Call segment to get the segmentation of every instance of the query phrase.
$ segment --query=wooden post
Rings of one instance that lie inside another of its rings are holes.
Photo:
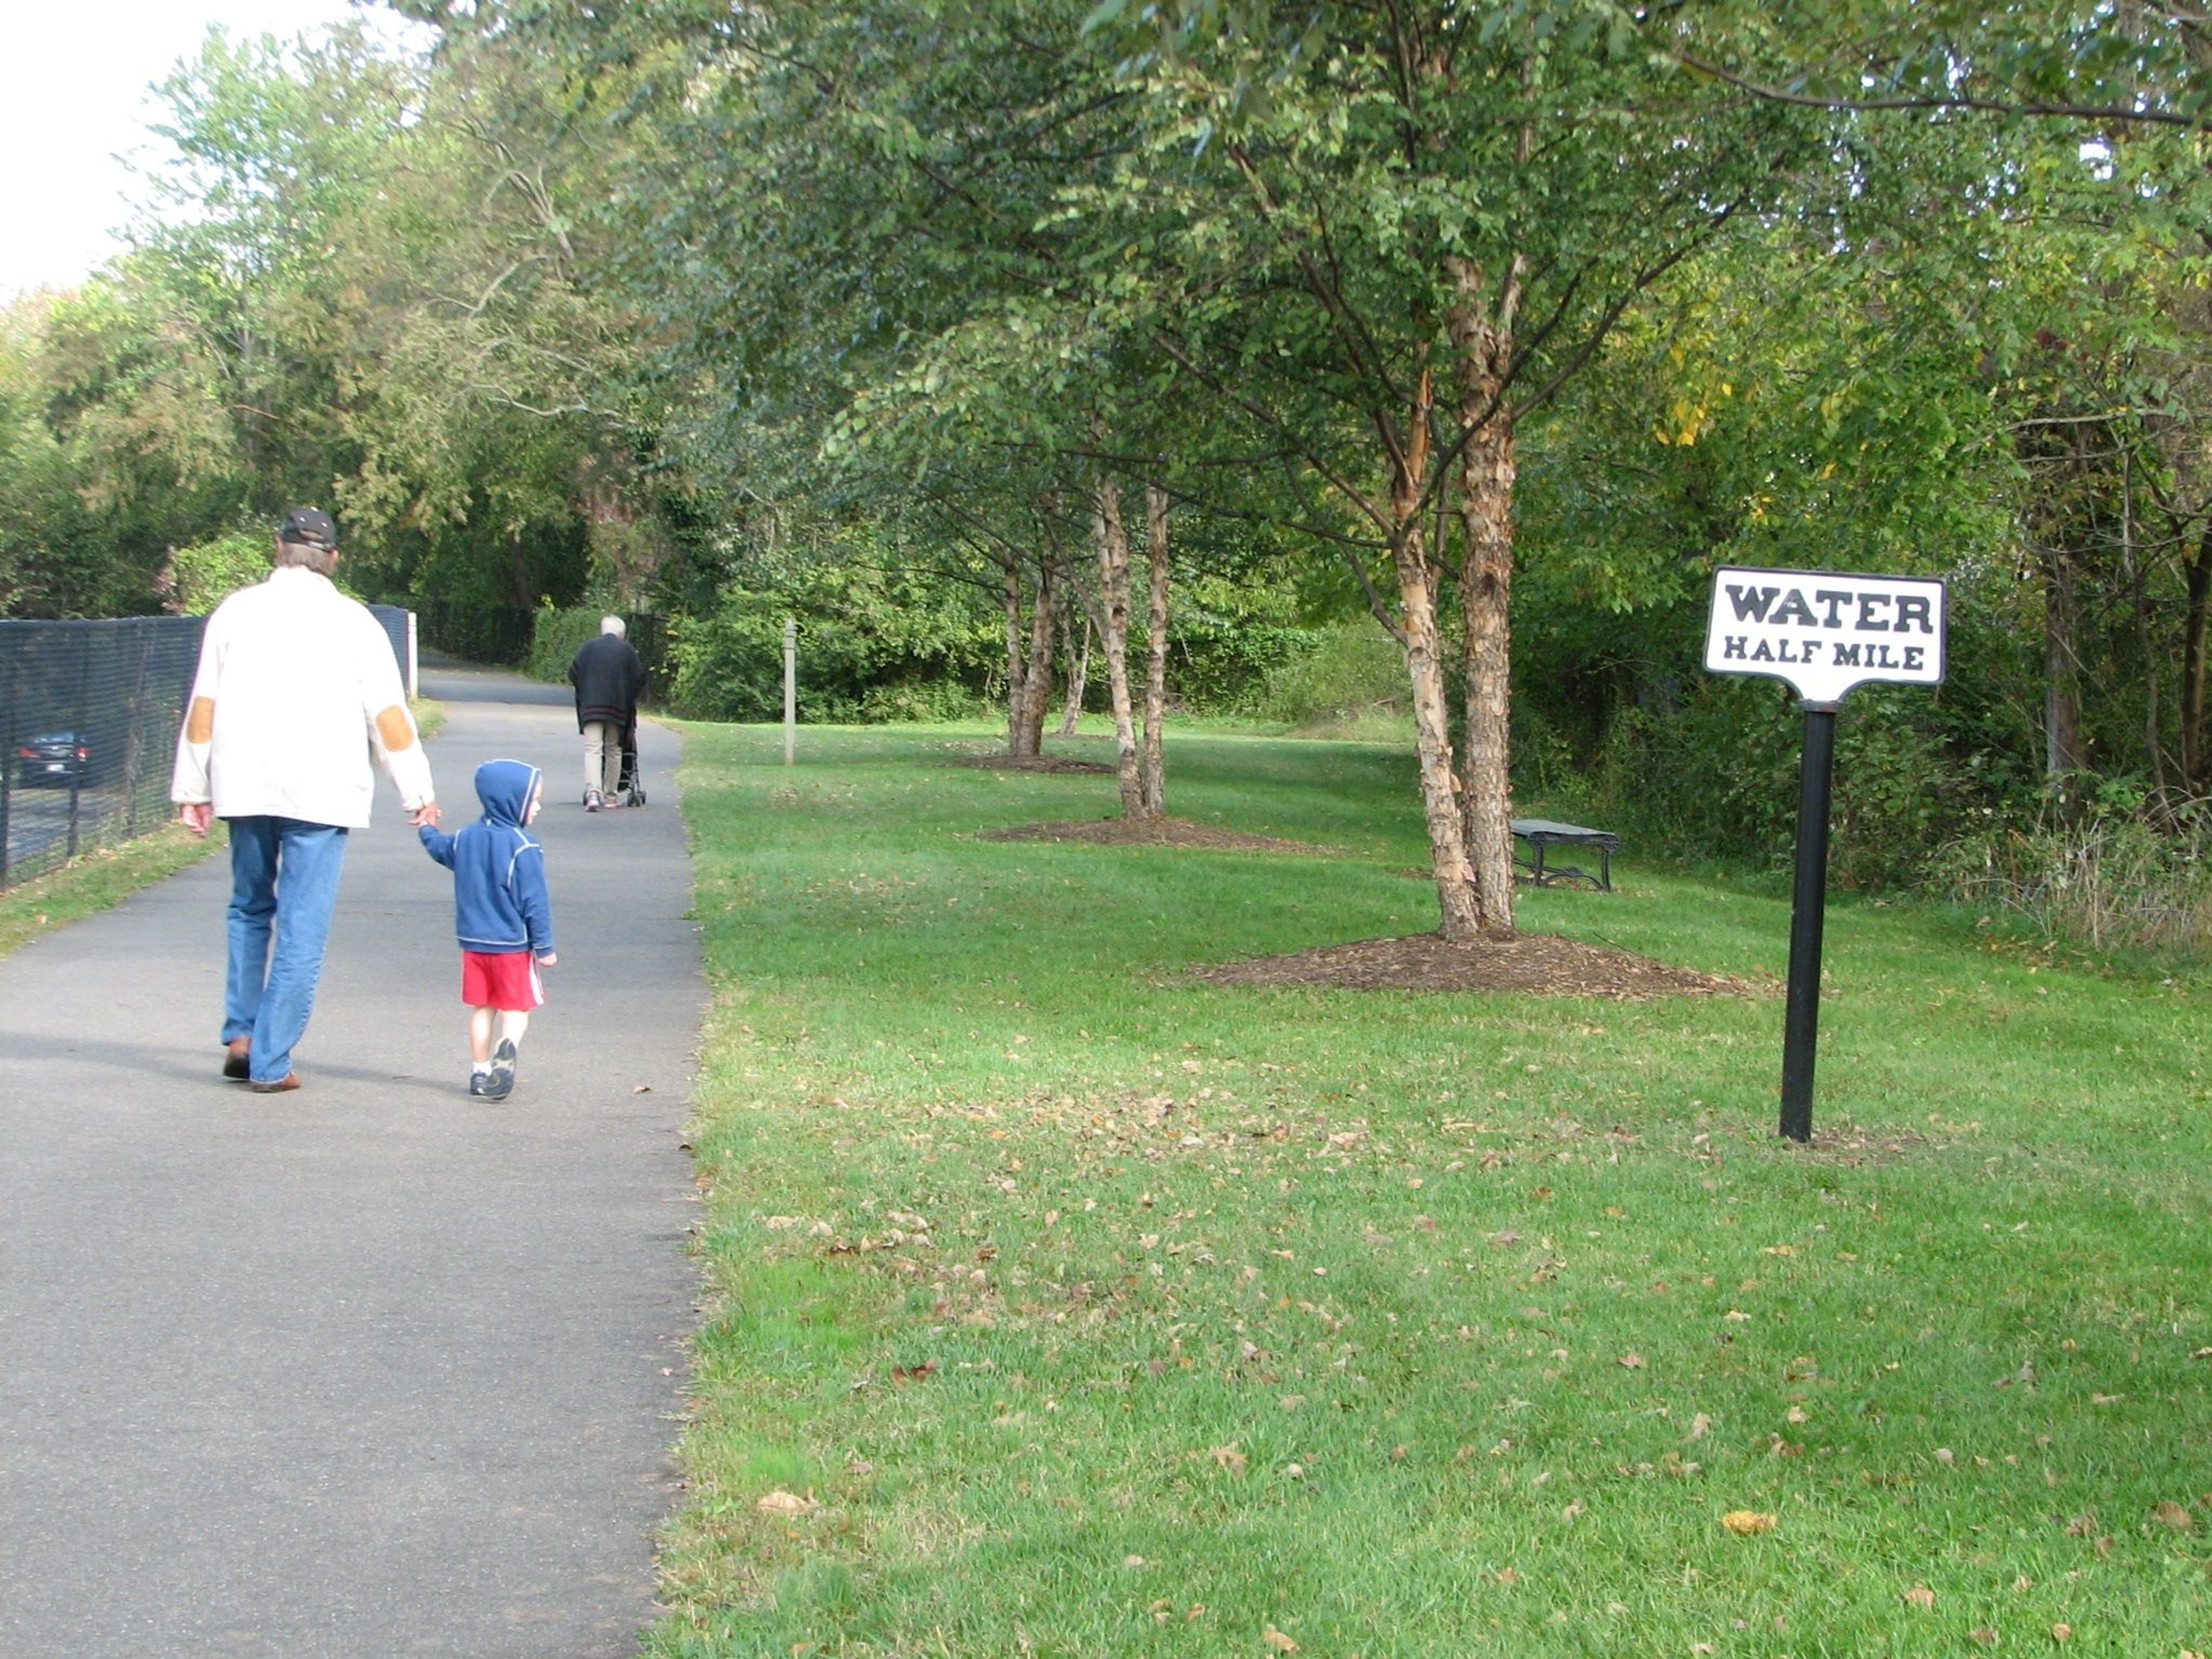
[[[787,767],[795,763],[796,686],[795,671],[796,655],[796,626],[794,618],[787,616],[784,621],[783,642],[784,678],[784,763]]]

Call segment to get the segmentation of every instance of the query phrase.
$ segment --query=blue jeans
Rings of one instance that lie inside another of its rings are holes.
[[[228,819],[234,889],[228,915],[228,953],[223,1042],[249,1037],[252,1081],[280,1082],[292,1069],[292,1050],[308,1024],[317,989],[347,844],[346,829],[274,816],[244,816]]]

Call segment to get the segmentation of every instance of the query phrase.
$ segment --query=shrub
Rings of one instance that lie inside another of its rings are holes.
[[[536,678],[565,684],[570,665],[578,648],[599,633],[605,612],[597,608],[582,607],[558,609],[547,605],[534,612],[531,647],[525,664],[526,672]]]
[[[1407,708],[1409,695],[1403,656],[1396,644],[1370,619],[1337,623],[1309,632],[1303,648],[1286,653],[1265,676],[1251,700],[1249,712],[1259,718],[1304,726],[1350,724],[1366,715],[1401,714]]]
[[[179,605],[189,614],[204,615],[212,611],[229,593],[266,579],[271,570],[272,548],[266,534],[240,531],[229,532],[175,550],[171,561]]]
[[[2118,946],[2201,948],[2212,939],[2212,803],[2193,802],[2176,811],[2153,816],[2101,805],[2079,821],[2068,821],[2056,802],[2027,828],[1996,827],[1960,837],[1943,848],[1935,866],[1935,890],[1965,904],[2008,910],[2043,933],[2102,950]]]
[[[819,568],[804,596],[732,587],[711,614],[678,618],[672,626],[672,700],[680,712],[704,718],[750,722],[781,719],[783,618],[793,615],[799,626],[799,694],[801,717],[811,722],[847,722],[944,718],[973,712],[1002,649],[991,629],[994,617],[969,606],[964,594],[903,574],[854,566]]]

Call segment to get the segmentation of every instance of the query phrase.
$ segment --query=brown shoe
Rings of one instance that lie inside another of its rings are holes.
[[[271,1081],[252,1080],[249,1085],[252,1092],[258,1094],[271,1094],[298,1090],[302,1085],[298,1073],[295,1071],[287,1073],[283,1079]]]
[[[222,1076],[229,1080],[250,1080],[249,1037],[239,1037],[226,1044],[226,1056],[222,1065]]]

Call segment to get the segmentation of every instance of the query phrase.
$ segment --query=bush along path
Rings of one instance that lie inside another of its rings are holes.
[[[563,784],[581,768],[566,695],[505,675],[434,673],[450,720],[429,748],[450,822],[465,821],[474,765],[501,753],[540,763],[556,781],[537,832],[547,846],[562,950],[507,1103],[469,1100],[450,877],[428,860],[387,797],[352,844],[317,1014],[300,1054],[301,1091],[259,1097],[218,1077],[226,862],[218,856],[0,960],[0,1652],[13,1659],[447,1655],[458,1659],[623,1659],[653,1613],[650,1538],[671,1503],[666,1453],[696,1282],[682,1248],[696,1206],[679,1140],[702,997],[669,732],[645,730],[654,807],[588,818]]]
[[[1412,931],[1428,924],[1401,756],[1352,745],[1185,738],[1173,758],[1182,812],[1338,856],[986,841],[985,830],[1110,812],[1111,781],[962,769],[942,737],[820,732],[788,772],[769,732],[702,728],[690,739],[687,794],[714,1001],[695,1133],[712,1295],[683,1454],[691,1493],[663,1547],[665,1618],[652,1654],[1952,1654],[1987,1650],[2170,1655],[2212,1648],[2203,988],[2056,964],[1953,918],[1840,902],[1831,917],[1818,1139],[1807,1152],[1773,1136],[1782,1006],[1771,994],[1616,1000],[1215,986],[1187,976],[1198,965]],[[1522,922],[1736,981],[1771,983],[1786,955],[1786,902],[1633,867],[1617,894],[1528,892]]]

